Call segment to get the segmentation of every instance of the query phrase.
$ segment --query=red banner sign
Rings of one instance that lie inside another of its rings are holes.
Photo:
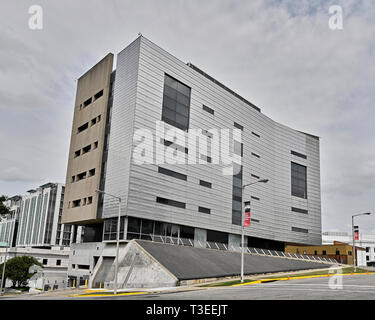
[[[359,231],[354,231],[354,240],[359,240]]]
[[[245,211],[245,215],[244,226],[246,227],[250,226],[250,220],[251,222],[250,217],[250,211],[246,212]]]

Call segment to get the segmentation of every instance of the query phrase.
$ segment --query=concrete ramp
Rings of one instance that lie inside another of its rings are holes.
[[[131,240],[128,244],[120,246],[119,254],[118,277],[118,288],[141,288],[164,287],[173,287],[178,284],[178,280],[174,275],[155,259],[134,240]],[[115,259],[113,256],[108,258],[104,257],[98,263],[98,265],[95,269],[92,276],[92,288],[99,288],[99,283],[103,284],[102,288],[112,289],[114,286],[115,264]]]
[[[241,254],[238,252],[182,246],[146,241],[135,240],[146,251],[157,261],[172,273],[179,281],[196,279],[229,277],[240,275]],[[314,269],[329,267],[331,265],[315,262],[303,261],[292,259],[246,254],[244,254],[244,274],[248,275],[257,274]]]
[[[127,245],[120,247],[118,275],[118,288],[138,288],[171,287],[201,279],[233,277],[240,275],[241,254],[239,252],[183,246],[140,240],[132,240]],[[245,253],[244,258],[244,271],[246,275],[324,268],[329,267],[329,264],[291,259],[287,258],[256,255]],[[114,280],[115,261],[113,257],[109,258],[103,257],[94,272],[92,278],[92,286],[96,288],[99,282],[104,283],[104,288],[113,288]]]

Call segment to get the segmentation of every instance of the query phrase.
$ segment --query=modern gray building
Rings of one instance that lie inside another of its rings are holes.
[[[321,210],[319,137],[292,129],[274,121],[262,113],[261,109],[236,93],[191,63],[184,63],[143,36],[139,37],[118,54],[116,68],[112,68],[113,54],[108,55],[78,80],[62,222],[86,226],[84,242],[109,242],[116,239],[118,203],[114,197],[97,194],[96,189],[121,197],[121,240],[140,239],[151,239],[156,235],[167,238],[184,238],[202,242],[209,241],[233,244],[240,244],[242,202],[251,202],[251,225],[245,228],[247,246],[283,250],[285,243],[308,244],[314,245],[321,244]],[[242,162],[233,161],[234,174],[223,173],[228,164],[216,160],[217,151],[223,152],[223,142],[228,142],[231,157],[236,154]],[[150,161],[141,164],[138,158],[151,150]],[[267,178],[269,183],[258,183],[250,186],[242,192],[242,185],[258,181]],[[196,145],[189,140],[196,128],[200,133]],[[185,159],[185,163],[172,164],[174,158]],[[168,155],[160,159],[160,149]],[[164,135],[160,136],[160,125],[164,128]],[[170,129],[175,129],[175,136],[170,135]],[[229,135],[225,136],[222,131],[229,130]],[[189,163],[195,156],[197,163]],[[145,150],[138,153],[141,144]],[[240,131],[240,140],[235,133]]]

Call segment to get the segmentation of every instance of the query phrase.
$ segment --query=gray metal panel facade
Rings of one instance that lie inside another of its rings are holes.
[[[310,244],[321,244],[320,174],[319,139],[294,130],[278,123],[251,107],[153,43],[142,36],[118,54],[105,190],[123,197],[122,213],[132,216],[236,234],[241,233],[241,227],[232,224],[232,176],[222,175],[222,166],[213,164],[179,165],[161,165],[161,166],[187,175],[187,181],[180,180],[158,173],[158,164],[137,165],[131,159],[132,148],[136,145],[132,140],[134,130],[146,128],[155,133],[155,122],[161,120],[164,82],[165,72],[191,88],[190,117],[189,128],[199,128],[207,130],[225,128],[234,129],[234,121],[245,127],[241,137],[244,145],[243,158],[243,184],[249,183],[257,180],[250,174],[269,179],[269,183],[252,185],[245,190],[243,201],[248,201],[252,195],[260,199],[251,201],[251,217],[260,221],[247,228],[245,235],[274,240]],[[291,195],[291,161],[307,166],[307,199],[298,198]],[[117,203],[108,197],[104,204],[103,217],[114,217],[117,213]],[[157,196],[186,203],[185,209],[168,206],[156,202]],[[208,189],[199,185],[200,179],[212,182],[212,188]],[[293,206],[308,210],[308,215],[290,211]],[[202,110],[203,103],[216,111],[214,116]],[[211,208],[211,215],[198,212],[198,206]],[[291,154],[291,150],[305,154],[307,160]],[[307,229],[308,233],[294,232],[291,227]],[[251,154],[259,154],[259,158]],[[255,136],[253,131],[261,137]]]
[[[114,89],[113,104],[111,114],[111,122],[107,163],[105,170],[106,177],[105,188],[106,192],[122,197],[122,203],[124,214],[128,195],[129,177],[130,173],[135,114],[138,74],[138,67],[140,43],[140,37],[132,43],[118,54],[117,58],[116,75],[116,79],[114,83]],[[102,218],[110,217],[116,215],[118,211],[118,203],[112,197],[104,196]]]

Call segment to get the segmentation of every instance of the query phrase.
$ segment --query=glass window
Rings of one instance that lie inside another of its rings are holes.
[[[228,244],[228,234],[223,232],[215,231],[211,230],[207,230],[207,241],[212,242],[214,242]]]
[[[293,162],[291,164],[291,187],[292,195],[297,197],[306,198],[307,198],[307,167]]]
[[[187,131],[189,124],[190,98],[191,89],[187,86],[183,84],[175,79],[165,74],[164,85],[163,102],[162,119],[163,121],[180,129]]]
[[[199,206],[198,211],[202,213],[209,214],[211,213],[211,210],[208,208],[203,207]]]
[[[308,233],[308,230],[306,229],[296,227],[292,227],[292,231],[297,232],[304,233]]]
[[[156,198],[156,202],[163,204],[177,207],[181,208],[185,208],[186,206],[186,204],[182,202],[177,201],[164,198],[158,197]]]
[[[129,217],[128,220],[128,232],[139,233],[140,233],[141,222],[140,219],[132,217]]]
[[[183,174],[167,169],[166,168],[158,167],[158,172],[162,174],[166,175],[179,179],[186,181],[187,180],[187,176]]]
[[[200,185],[208,188],[212,188],[212,183],[202,180],[200,180]]]
[[[232,224],[239,225],[241,225],[241,221],[242,217],[241,218],[242,206],[242,182],[243,184],[242,175],[242,166],[240,167],[239,168],[237,164],[234,164],[234,168],[235,172],[239,172],[237,174],[233,175],[232,186]]]
[[[307,156],[303,154],[299,153],[295,151],[291,150],[291,154],[302,158],[307,159]]]
[[[205,105],[203,105],[202,108],[203,110],[213,115],[214,115],[214,110]]]
[[[142,219],[142,234],[149,235],[149,234],[153,234],[153,222],[152,220],[148,220]]]
[[[234,152],[236,155],[240,155],[242,158],[243,154],[243,144],[235,140],[234,141]]]
[[[180,238],[185,239],[194,239],[194,228],[192,227],[184,226],[180,226]]]
[[[164,223],[157,221],[155,221],[154,234],[156,235],[160,235],[165,236],[165,230],[163,224],[164,226]]]
[[[234,126],[239,129],[242,130],[243,130],[243,126],[235,122],[234,121]]]

